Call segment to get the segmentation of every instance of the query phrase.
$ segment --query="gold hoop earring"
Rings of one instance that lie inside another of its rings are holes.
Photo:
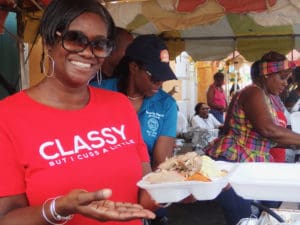
[[[96,75],[97,81],[98,86],[100,86],[102,82],[102,75],[101,68],[97,71]]]
[[[48,59],[49,65],[50,70],[51,68],[51,72],[50,74],[45,72],[46,70],[45,62],[45,58],[43,54],[42,59],[42,72],[45,76],[49,78],[49,77],[53,77],[54,76],[54,72],[55,62],[53,58],[47,53],[45,55],[49,60]]]

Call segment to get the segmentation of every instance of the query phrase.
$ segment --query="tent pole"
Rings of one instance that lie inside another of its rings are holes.
[[[20,82],[20,89],[25,89],[29,87],[29,80],[28,71],[26,69],[25,56],[25,47],[23,43],[19,43],[19,52],[20,70],[21,79]]]
[[[29,78],[28,71],[26,71],[25,56],[24,57],[25,51],[25,46],[23,41],[20,41],[18,43],[19,56],[20,70],[20,75],[19,86],[21,90],[25,89],[29,87]],[[22,18],[22,12],[17,12],[17,32],[19,37],[21,37],[21,40],[23,40],[24,28],[25,27]],[[24,2],[20,1],[17,3],[22,5],[23,3]]]

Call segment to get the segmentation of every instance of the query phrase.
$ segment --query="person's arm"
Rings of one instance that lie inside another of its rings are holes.
[[[140,189],[139,192],[139,202],[145,209],[149,209],[149,210],[153,211],[159,208],[159,205],[152,199],[150,195],[146,190],[142,189]],[[142,164],[143,170],[143,174],[144,176],[151,172],[152,172],[151,166],[149,162],[145,162],[143,163]]]
[[[209,114],[210,118],[211,117],[214,128],[215,129],[217,129],[223,126],[223,124],[218,121],[214,116],[213,114]]]
[[[251,123],[258,133],[267,138],[269,138],[281,145],[295,145],[300,146],[300,134],[295,133],[288,129],[278,126],[274,123],[267,104],[262,90],[255,87],[251,87],[244,91],[241,95],[239,99],[239,103],[245,111],[246,118],[248,118]]]
[[[175,138],[166,136],[161,136],[157,139],[153,152],[153,156],[154,160],[152,168],[155,170],[159,164],[163,162],[168,158],[172,157],[173,155],[175,143]]]
[[[200,126],[199,122],[197,118],[199,116],[195,115],[194,115],[191,120],[191,124],[192,128],[200,127]]]
[[[206,94],[207,99],[207,103],[209,107],[214,108],[216,107],[214,103],[214,86],[212,85],[210,85]]]
[[[93,192],[89,192],[82,190],[73,190],[67,194],[56,199],[55,202],[55,211],[60,215],[64,217],[75,214],[79,214],[100,221],[125,221],[140,218],[146,218],[151,219],[156,216],[151,211],[144,209],[141,205],[121,202],[114,202],[107,200],[111,195],[112,193],[110,189],[103,189]],[[16,196],[0,197],[0,224],[3,225],[46,225],[50,224],[47,220],[51,221],[58,224],[63,222],[55,219],[52,214],[51,209],[52,200],[45,200],[44,204],[42,205],[31,207],[28,204],[25,194],[15,195]]]
[[[170,99],[165,102],[164,107],[165,107],[164,116],[163,120],[160,125],[159,132],[157,139],[153,148],[153,158],[152,169],[156,169],[158,165],[164,161],[165,161],[165,159],[173,156],[174,149],[175,145],[176,130],[177,122],[177,107],[176,102],[172,99],[171,101]]]

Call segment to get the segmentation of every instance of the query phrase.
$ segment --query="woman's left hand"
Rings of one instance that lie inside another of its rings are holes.
[[[64,202],[68,201],[67,205],[68,204],[72,204],[73,212],[70,214],[81,214],[87,217],[95,219],[101,221],[125,221],[144,218],[147,219],[155,219],[155,214],[149,210],[143,208],[141,205],[127,202],[118,202],[107,200],[111,195],[112,193],[110,189],[104,189],[94,192],[87,192],[80,190],[74,190],[67,195],[57,200],[65,201]]]

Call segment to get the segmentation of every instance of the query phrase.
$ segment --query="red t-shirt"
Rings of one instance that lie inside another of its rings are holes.
[[[25,193],[31,205],[41,205],[46,199],[65,194],[75,188],[93,191],[104,188],[111,188],[113,192],[111,199],[116,201],[137,202],[138,192],[137,182],[142,176],[142,162],[149,162],[147,150],[142,138],[136,113],[133,107],[126,97],[118,93],[90,87],[90,101],[87,106],[79,110],[60,110],[37,103],[27,96],[26,92],[21,92],[0,101],[0,177],[1,181],[0,190],[0,197]],[[75,214],[74,219],[67,223],[71,225],[94,225],[102,223]],[[104,224],[128,224],[132,225],[141,224],[140,220],[125,222],[108,222]]]

